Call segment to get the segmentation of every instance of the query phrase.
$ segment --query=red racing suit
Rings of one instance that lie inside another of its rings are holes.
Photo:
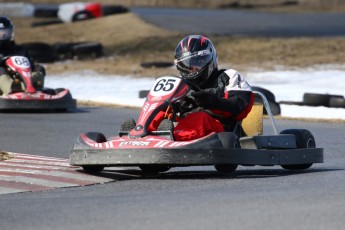
[[[209,93],[213,95],[211,104],[206,107],[193,109],[192,111],[180,111],[180,119],[177,119],[178,123],[174,129],[174,137],[176,141],[186,141],[200,138],[214,132],[232,131],[236,123],[244,119],[250,111],[254,102],[254,95],[251,90],[250,86],[240,73],[233,69],[221,70],[215,70],[211,75],[206,82],[200,85],[201,90]],[[164,119],[165,114],[163,112],[154,119],[153,124],[158,125],[160,121]]]

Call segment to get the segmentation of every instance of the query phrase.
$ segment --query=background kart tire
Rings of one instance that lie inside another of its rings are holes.
[[[313,106],[322,106],[329,107],[329,101],[331,97],[331,95],[327,94],[308,93],[307,94],[306,92],[303,96],[303,99],[304,105]]]
[[[170,170],[171,167],[167,165],[142,165],[138,167],[145,173],[148,174],[156,174]]]
[[[171,62],[144,62],[140,64],[142,65],[141,66],[144,68],[153,68],[151,67],[160,68],[165,68],[172,67],[174,64]]]
[[[125,13],[129,12],[129,9],[123,6],[119,5],[104,5],[106,6],[102,6],[102,15],[105,16],[116,14]]]
[[[332,96],[329,101],[329,107],[334,108],[345,108],[345,100],[343,96],[339,96],[339,97]]]
[[[103,56],[103,46],[99,43],[91,42],[87,42],[89,43],[83,43],[75,45],[72,48],[72,52],[76,58],[80,59],[84,59],[95,58]]]
[[[74,53],[73,55],[72,47],[79,43],[57,43],[52,46],[56,57],[58,60],[73,59]]]
[[[294,135],[296,140],[296,144],[298,149],[303,148],[316,148],[316,145],[314,137],[310,131],[303,129],[288,129],[280,132],[280,134],[292,134]],[[294,165],[281,165],[282,168],[289,170],[302,170],[310,168],[313,165],[311,164],[298,164]]]
[[[55,61],[56,59],[56,55],[55,57],[54,51],[51,45],[44,43],[38,42],[34,42],[36,43],[27,43],[21,44],[28,52],[34,61],[44,63],[50,63]]]
[[[233,133],[219,133],[218,136],[222,143],[224,148],[240,148],[240,143],[238,137]],[[231,173],[235,172],[238,166],[237,164],[217,164],[213,166],[218,172],[225,173]]]
[[[139,98],[146,98],[148,95],[150,91],[151,90],[140,90],[139,93]]]
[[[55,4],[50,5],[46,5],[47,4],[43,5],[36,5],[34,11],[34,17],[43,18],[56,18],[58,17],[57,12],[58,14],[58,5],[53,5]]]
[[[43,87],[42,92],[50,95],[56,95],[56,91],[54,89],[48,88],[44,88]]]

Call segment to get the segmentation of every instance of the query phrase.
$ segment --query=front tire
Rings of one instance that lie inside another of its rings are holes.
[[[237,136],[233,133],[218,133],[219,137],[223,144],[223,147],[226,148],[240,148],[240,144]],[[225,173],[231,173],[235,172],[238,166],[237,164],[217,164],[213,166],[218,172]]]
[[[289,130],[284,130],[280,133],[283,134],[292,134],[295,136],[297,148],[299,149],[302,148],[316,148],[316,145],[314,137],[310,131],[303,129],[287,129]],[[289,170],[304,170],[310,168],[312,165],[312,163],[308,163],[310,164],[306,164],[286,165],[281,165],[282,168]]]
[[[105,138],[104,134],[96,132],[89,132],[85,134],[87,135],[86,136],[92,140],[98,143],[102,143],[107,141],[106,136]],[[84,171],[91,174],[98,173],[104,169],[105,167],[102,165],[83,165],[82,167]]]

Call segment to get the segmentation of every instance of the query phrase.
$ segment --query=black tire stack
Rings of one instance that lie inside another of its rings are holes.
[[[103,56],[103,47],[100,43],[92,42],[67,43],[58,43],[51,45],[45,43],[37,42],[31,43],[25,43],[20,45],[27,49],[28,53],[32,57],[34,61],[41,63],[51,63],[56,61],[60,61],[68,59],[76,59],[80,60],[91,59],[97,58]]]
[[[280,104],[298,105],[307,106],[322,106],[332,108],[345,108],[345,99],[343,95],[324,94],[316,93],[304,93],[302,102],[286,101],[281,101]]]

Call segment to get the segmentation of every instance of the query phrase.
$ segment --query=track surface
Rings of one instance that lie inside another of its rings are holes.
[[[100,229],[105,228],[128,229],[272,229],[341,229],[345,223],[344,219],[345,191],[345,154],[343,142],[345,124],[318,123],[294,121],[277,121],[279,130],[287,128],[306,128],[312,131],[319,147],[325,148],[325,163],[316,165],[303,172],[290,172],[277,167],[240,167],[234,175],[217,174],[212,167],[199,167],[177,168],[158,176],[144,176],[135,168],[116,170],[110,169],[101,175],[105,177],[116,181],[107,184],[73,188],[61,188],[56,190],[0,195],[0,217],[2,230],[17,229]],[[1,149],[53,157],[67,158],[72,143],[81,132],[92,131],[100,131],[108,135],[116,135],[117,128],[125,117],[136,117],[139,111],[130,109],[90,108],[83,108],[73,113],[63,114],[15,114],[9,113],[1,114],[0,125]],[[270,132],[270,127],[265,120],[265,126]]]
[[[131,10],[148,22],[164,28],[170,30],[194,34],[238,35],[261,36],[275,36],[280,37],[303,36],[341,36],[345,35],[345,14],[327,13],[273,13],[239,10],[220,10],[198,9],[193,10],[189,9],[169,9],[165,8],[157,10],[157,8],[132,8]]]

